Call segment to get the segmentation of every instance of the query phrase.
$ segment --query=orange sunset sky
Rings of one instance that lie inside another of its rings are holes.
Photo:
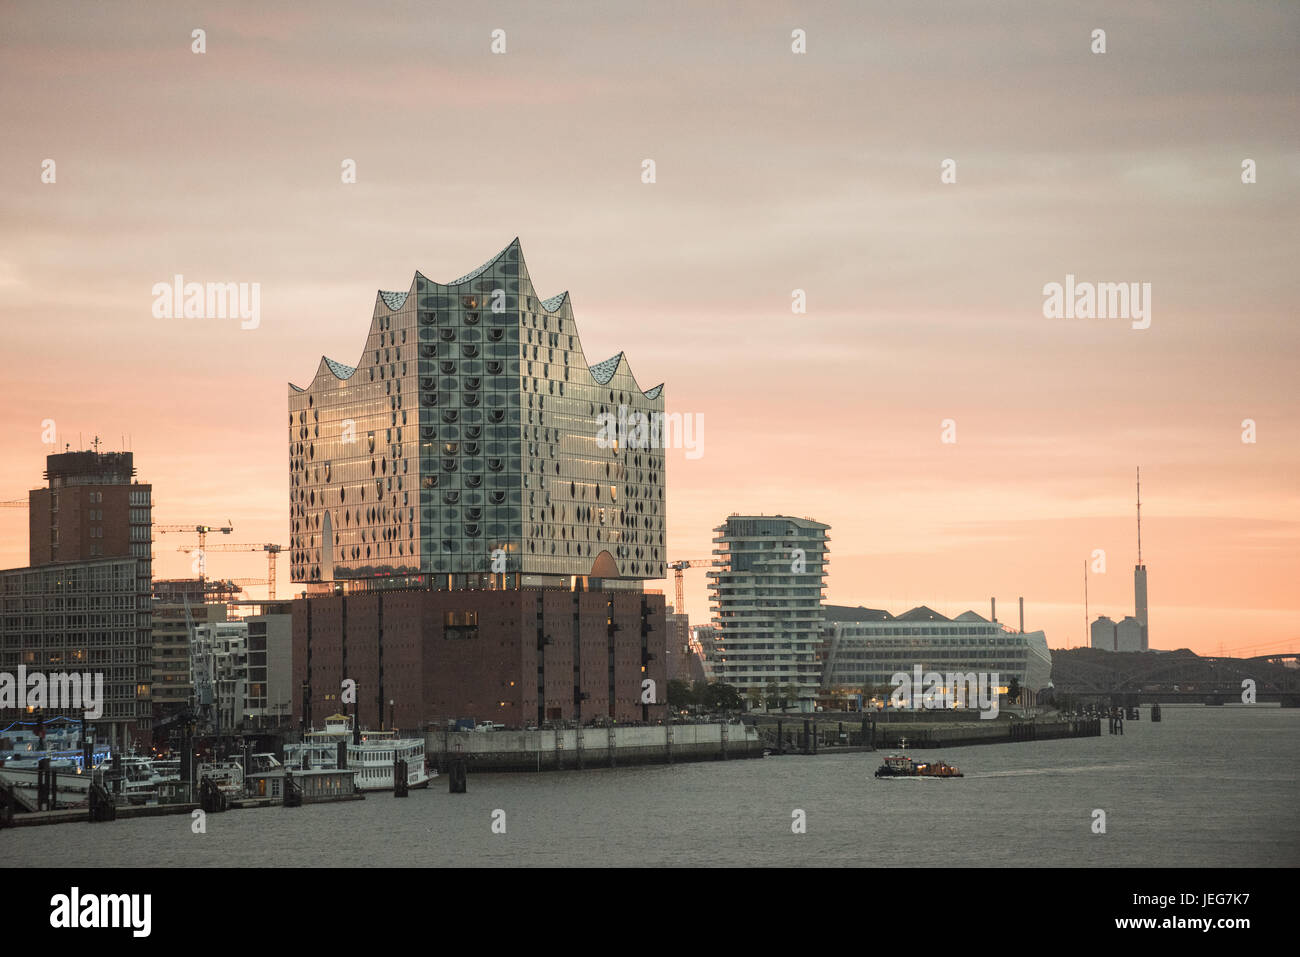
[[[228,541],[287,543],[286,383],[307,384],[322,354],[352,365],[362,349],[376,289],[406,290],[416,269],[444,283],[476,267],[518,236],[539,293],[569,291],[589,362],[624,350],[643,388],[664,381],[667,409],[703,417],[703,456],[668,452],[668,559],[709,558],[714,529],[730,512],[805,515],[832,526],[827,600],[902,611],[922,602],[950,616],[998,598],[1000,619],[1014,624],[1016,597],[1054,649],[1084,643],[1083,562],[1103,548],[1108,571],[1090,576],[1090,615],[1133,613],[1134,467],[1141,465],[1152,648],[1249,655],[1300,649],[1300,404],[1297,400],[1300,8],[1286,2],[1176,5],[1124,2],[1071,6],[1030,3],[480,3],[367,5],[6,4],[0,18],[0,302],[5,372],[0,381],[0,500],[26,498],[53,450],[126,443],[155,496],[155,523],[235,523]],[[151,286],[178,274],[190,281],[261,283],[261,325],[241,330],[238,320],[153,318]],[[1151,327],[1137,331],[1127,319],[1044,319],[1042,286],[1070,275],[1089,281],[1151,283]],[[26,510],[0,508],[0,568],[27,564]],[[155,577],[189,575],[185,535],[157,535]],[[264,577],[263,555],[210,554],[210,576]],[[687,572],[687,609],[695,623],[708,619],[704,571]],[[807,53],[791,52],[793,29],[806,30]],[[956,443],[940,442],[942,420],[956,421]],[[1106,29],[1107,52],[1090,52],[1095,28]],[[956,160],[956,183],[940,182],[941,163]],[[807,313],[791,312],[794,289],[807,292]],[[656,183],[642,183],[642,160],[656,161]],[[55,420],[57,445],[42,444],[45,419]],[[494,29],[505,30],[506,53],[490,52]],[[193,30],[206,30],[206,53],[192,53]],[[356,161],[357,182],[341,183],[344,160]],[[56,161],[56,182],[41,182],[45,159]],[[1257,442],[1242,442],[1244,419],[1254,420]],[[1248,157],[1258,182],[1241,182]]]

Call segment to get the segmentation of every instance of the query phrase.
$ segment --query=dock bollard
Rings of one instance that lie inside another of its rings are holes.
[[[467,772],[466,761],[463,756],[456,756],[449,761],[448,775],[449,779],[449,793],[467,793]]]

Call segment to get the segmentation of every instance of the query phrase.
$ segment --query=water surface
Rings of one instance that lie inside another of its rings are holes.
[[[374,793],[364,801],[302,807],[254,809],[207,815],[207,834],[194,834],[185,815],[0,831],[0,851],[7,866],[281,866],[844,865],[867,866],[1071,865],[1094,866],[1298,866],[1300,856],[1300,710],[1261,706],[1165,706],[1163,723],[1126,722],[1125,735],[914,752],[957,764],[967,776],[955,780],[874,779],[879,752],[535,774],[470,774],[468,794],[448,795],[445,776],[405,800]],[[1092,833],[1094,808],[1106,812],[1106,834]],[[806,813],[807,832],[792,833],[792,811]],[[505,811],[506,834],[491,832],[496,810]]]

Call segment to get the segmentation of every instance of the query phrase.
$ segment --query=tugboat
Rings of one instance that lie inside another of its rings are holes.
[[[958,768],[940,761],[924,762],[914,762],[910,756],[894,754],[886,757],[883,764],[875,773],[875,777],[933,777],[948,778],[964,776]]]

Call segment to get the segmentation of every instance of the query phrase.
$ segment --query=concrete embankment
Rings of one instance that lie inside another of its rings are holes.
[[[909,748],[944,747],[1099,736],[1101,732],[1101,718],[1070,720],[1037,720],[945,725],[931,724],[915,726],[889,724],[876,726],[876,748],[896,748],[904,738]]]
[[[486,732],[435,730],[427,732],[426,753],[431,761],[437,761],[440,773],[446,770],[449,760],[461,755],[469,760],[471,771],[542,771],[763,757],[764,745],[755,728],[736,723],[719,724],[673,724],[660,726],[592,728],[527,731],[494,730]]]
[[[12,821],[4,826],[18,827],[37,826],[64,823],[79,823],[88,821],[88,812],[86,808],[62,808],[54,810],[35,811],[13,815]],[[115,809],[116,819],[125,819],[171,815],[190,814],[199,808],[199,804],[187,803],[157,805],[133,805],[125,804]]]
[[[951,716],[944,720],[928,715],[914,721],[882,720],[849,721],[804,718],[798,715],[778,716],[767,715],[759,719],[759,732],[765,746],[777,753],[808,753],[862,751],[900,748],[931,748],[1099,736],[1102,732],[1101,718],[1064,718],[1053,716],[1027,719],[1004,716],[996,720],[980,721],[973,712],[969,721]]]

